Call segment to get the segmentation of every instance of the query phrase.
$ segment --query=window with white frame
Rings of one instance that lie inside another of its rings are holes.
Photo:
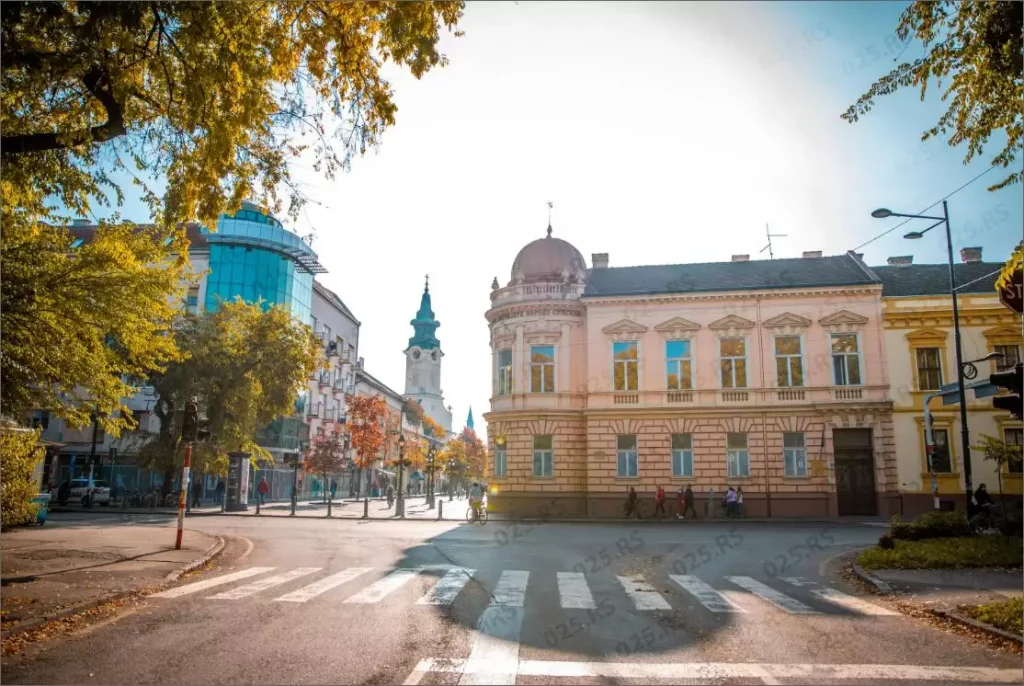
[[[918,390],[939,390],[942,385],[942,374],[940,358],[940,349],[935,347],[917,348],[915,352],[917,370]]]
[[[807,476],[807,468],[806,451],[804,434],[801,432],[784,432],[783,437],[784,463],[785,476],[790,477],[803,477]]]
[[[533,437],[533,475],[536,477],[548,477],[552,476],[553,449],[553,437],[550,435],[538,435]]]
[[[1016,447],[1016,459],[1007,462],[1007,472],[1013,474],[1019,474],[1024,471],[1021,456],[1022,446],[1024,446],[1024,429],[1020,428],[1004,428],[1003,433],[1005,446]]]
[[[198,314],[198,306],[199,286],[190,286],[187,291],[186,302],[186,310],[188,314]]]
[[[638,343],[634,341],[613,342],[613,361],[614,391],[633,391],[638,390]]]
[[[555,368],[554,359],[554,346],[548,345],[541,346],[531,346],[531,393],[553,393],[555,388],[554,381]]]
[[[497,395],[507,395],[513,393],[513,381],[512,354],[512,350],[499,350],[497,358]]]
[[[638,465],[637,439],[636,435],[619,435],[617,438],[617,471],[618,477],[637,477]]]
[[[665,348],[666,364],[667,368],[666,387],[670,390],[687,390],[692,389],[691,358],[691,345],[689,340],[676,340],[672,341],[666,341]]]
[[[727,433],[727,451],[728,473],[728,477],[746,477],[750,475],[749,460],[749,453],[746,433]]]
[[[720,356],[722,388],[747,388],[746,369],[746,361],[745,338],[720,338]]]
[[[506,477],[507,461],[507,453],[504,445],[501,445],[497,447],[496,446],[494,464],[494,476],[500,478]]]
[[[933,436],[934,446],[931,458],[931,468],[937,473],[952,473],[952,462],[950,452],[948,433],[947,429],[933,429],[932,434]]]
[[[777,367],[777,386],[781,388],[788,387],[803,387],[803,377],[801,340],[799,336],[777,336],[775,340],[775,351]]]
[[[673,434],[671,438],[672,477],[693,477],[693,461],[692,438],[692,434]]]
[[[1018,345],[998,345],[994,347],[994,352],[998,353],[1003,356],[996,360],[996,365],[997,371],[1004,371],[1012,368],[1020,362],[1020,349]]]
[[[835,385],[841,386],[852,385],[860,385],[861,381],[858,341],[857,334],[853,333],[831,334],[831,347]]]

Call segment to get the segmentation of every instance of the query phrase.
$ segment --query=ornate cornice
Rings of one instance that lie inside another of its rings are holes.
[[[709,324],[708,328],[717,331],[754,328],[755,322],[734,314],[730,314]]]
[[[701,325],[681,317],[674,317],[654,327],[655,331],[660,334],[663,339],[668,340],[678,340],[688,338],[692,336],[694,332],[700,329]]]
[[[641,294],[633,296],[622,295],[610,296],[583,296],[581,302],[586,306],[596,305],[635,306],[639,303],[664,304],[676,304],[684,302],[731,301],[752,301],[758,298],[765,300],[796,300],[810,298],[830,297],[836,300],[844,298],[855,298],[874,299],[881,295],[881,284],[851,287],[812,289],[730,291],[708,293],[689,293]]]
[[[853,331],[863,326],[868,323],[869,319],[864,316],[842,309],[818,320],[821,325],[831,332]]]
[[[628,319],[623,319],[602,328],[602,332],[609,336],[613,341],[637,341],[643,333],[647,331],[648,327]]]
[[[783,313],[765,320],[763,324],[766,328],[784,328],[788,329],[797,328],[807,328],[812,324],[811,320],[790,312]]]

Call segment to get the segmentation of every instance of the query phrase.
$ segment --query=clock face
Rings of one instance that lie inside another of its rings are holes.
[[[417,350],[414,350],[412,354],[413,358],[414,359],[418,360],[420,358],[421,354],[420,350],[416,349]]]

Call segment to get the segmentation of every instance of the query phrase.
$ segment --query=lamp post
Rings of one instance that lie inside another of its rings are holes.
[[[962,352],[962,339],[960,326],[952,241],[947,202],[943,200],[943,217],[896,213],[884,208],[876,209],[871,213],[872,217],[882,219],[890,217],[920,218],[936,222],[922,231],[912,231],[903,236],[907,239],[921,239],[925,233],[941,224],[945,225],[949,271],[949,286],[952,303],[955,351],[957,370],[958,395],[960,410],[962,445],[966,499],[965,503],[968,516],[972,514],[971,504],[973,493],[968,422],[968,412],[966,403],[965,376],[965,365]]]
[[[404,433],[400,433],[398,438],[399,458],[398,489],[396,503],[396,516],[404,519],[404,502],[402,486],[404,471],[404,453],[406,441]]]
[[[453,474],[455,466],[455,462],[454,458],[450,458],[448,464],[448,478],[449,500],[450,503],[453,499],[454,491]]]
[[[428,454],[426,459],[428,475],[427,478],[427,497],[428,509],[435,509],[434,484],[434,476],[435,448],[432,442],[428,449]]]

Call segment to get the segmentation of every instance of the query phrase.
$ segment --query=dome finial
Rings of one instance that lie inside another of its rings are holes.
[[[429,274],[425,274],[425,284],[424,293],[429,292]]]
[[[547,237],[550,238],[552,234],[551,218],[553,206],[553,201],[548,201],[547,203],[549,212],[548,213],[548,218]]]

